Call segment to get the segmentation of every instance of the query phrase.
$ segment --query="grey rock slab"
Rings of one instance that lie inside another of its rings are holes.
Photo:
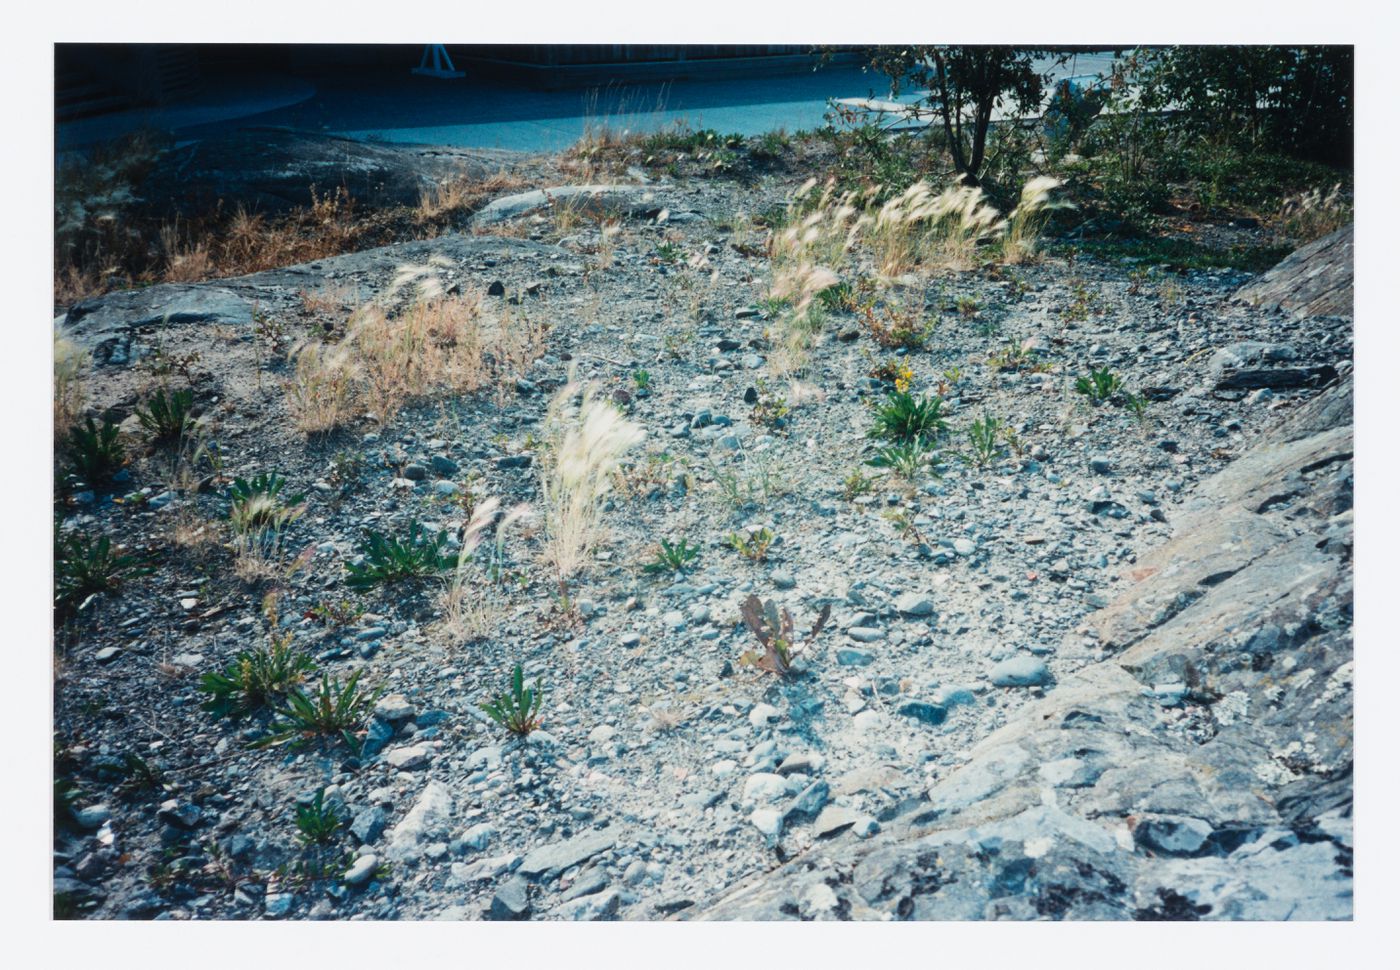
[[[342,877],[344,882],[348,885],[359,885],[368,881],[379,867],[379,861],[376,855],[372,853],[358,857]]]
[[[934,613],[935,609],[933,601],[927,597],[917,593],[910,592],[899,595],[894,606],[899,612],[907,616],[928,616]]]
[[[521,860],[521,856],[514,854],[505,854],[500,856],[484,858],[470,863],[453,863],[450,870],[450,881],[455,884],[469,885],[473,883],[493,879],[504,873],[511,871]]]
[[[1004,660],[994,666],[988,676],[994,686],[1003,687],[1025,687],[1045,684],[1049,679],[1050,674],[1045,662],[1032,656],[1020,655]]]
[[[564,902],[549,911],[548,915],[562,920],[573,921],[601,921],[616,918],[622,904],[622,895],[616,888],[604,891],[581,896]]]
[[[609,850],[616,844],[617,834],[612,828],[585,832],[570,839],[533,849],[526,855],[519,868],[521,874],[533,878],[552,872],[559,872],[584,862],[602,852]]]
[[[391,830],[387,852],[390,858],[396,861],[406,861],[416,858],[427,843],[444,839],[449,831],[454,804],[451,794],[445,785],[437,781],[429,781],[404,818]]]
[[[496,199],[473,215],[472,224],[478,226],[492,225],[540,209],[558,204],[582,211],[603,212],[618,210],[630,215],[637,215],[660,209],[661,205],[652,191],[642,186],[616,185],[568,185],[557,186],[515,194]]]
[[[504,881],[497,889],[492,899],[489,911],[489,919],[497,921],[512,921],[527,918],[530,912],[529,882],[517,874]]]

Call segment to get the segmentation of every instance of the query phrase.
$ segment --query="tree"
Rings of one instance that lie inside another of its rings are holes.
[[[1004,46],[925,46],[901,47],[880,46],[866,49],[867,66],[888,76],[895,93],[907,81],[929,92],[919,101],[937,111],[955,168],[966,184],[978,185],[986,155],[987,137],[994,109],[1006,102],[1018,113],[1039,113],[1049,74],[1038,70],[1036,62],[1052,55],[1048,50]]]

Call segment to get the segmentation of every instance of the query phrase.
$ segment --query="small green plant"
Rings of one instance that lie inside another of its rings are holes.
[[[482,703],[481,708],[493,721],[515,735],[526,737],[540,726],[541,718],[539,714],[542,704],[544,691],[538,678],[533,688],[525,688],[522,666],[517,663],[513,670],[509,692],[499,696],[493,701]]]
[[[1027,371],[1033,373],[1049,370],[1049,365],[1042,363],[1035,353],[1016,341],[1012,340],[999,350],[988,356],[988,365],[995,371]]]
[[[406,539],[400,540],[368,529],[359,547],[364,559],[363,563],[345,562],[346,583],[353,588],[363,589],[382,583],[390,583],[433,576],[454,570],[457,564],[457,556],[443,551],[447,545],[447,534],[444,529],[435,536],[429,536],[418,522],[410,522]]]
[[[887,385],[892,385],[895,391],[901,393],[909,392],[914,383],[914,373],[907,361],[896,358],[888,358],[878,362],[867,372],[869,377]]]
[[[89,415],[83,425],[74,426],[68,433],[65,451],[65,455],[69,469],[86,485],[96,487],[109,483],[126,464],[126,455],[120,440],[118,426],[105,417],[99,427]]]
[[[162,448],[176,445],[195,423],[192,416],[193,396],[191,390],[185,389],[168,393],[163,388],[156,391],[144,409],[137,408],[136,415],[140,424],[150,437],[152,444]]]
[[[65,617],[80,609],[87,597],[100,592],[117,592],[128,579],[153,573],[153,568],[145,557],[115,551],[109,537],[100,536],[95,539],[82,536],[57,534],[55,538],[54,554],[55,608],[59,615]]]
[[[857,299],[855,289],[849,282],[841,281],[819,291],[815,296],[823,310],[830,312],[854,311],[857,307]]]
[[[660,244],[656,247],[654,261],[661,264],[675,264],[685,261],[685,252],[678,244],[667,241]]]
[[[1072,321],[1081,321],[1086,319],[1091,312],[1097,312],[1098,306],[1098,294],[1091,291],[1082,283],[1077,281],[1072,284],[1071,290],[1073,299],[1065,312],[1066,319]]]
[[[633,372],[632,377],[633,383],[637,390],[641,391],[645,391],[650,389],[652,381],[651,375],[644,369],[639,369]]]
[[[288,695],[284,706],[275,710],[280,719],[274,723],[269,734],[254,742],[252,747],[266,747],[300,742],[320,737],[339,737],[354,751],[360,750],[356,733],[368,719],[381,692],[362,690],[358,684],[363,671],[356,670],[343,686],[324,673],[314,691],[310,695],[295,687]]]
[[[737,532],[731,533],[728,540],[731,546],[743,556],[748,559],[755,562],[763,562],[767,560],[767,553],[775,538],[774,533],[766,527],[744,534]]]
[[[660,548],[656,554],[655,560],[643,566],[643,571],[650,574],[669,573],[679,573],[689,570],[699,555],[699,548],[689,544],[687,539],[682,537],[675,545],[665,539],[660,540]]]
[[[888,469],[906,481],[913,482],[919,475],[922,470],[934,463],[937,453],[918,439],[890,445],[882,449],[865,463],[872,467]]]
[[[783,676],[791,672],[793,661],[811,645],[828,620],[831,610],[830,603],[824,606],[805,641],[800,645],[795,642],[793,617],[786,608],[779,609],[772,601],[761,601],[752,593],[741,606],[741,616],[745,624],[763,648],[762,655],[752,651],[745,652],[739,659],[740,664]]]
[[[315,668],[313,660],[305,654],[293,650],[291,633],[273,635],[270,646],[239,653],[233,662],[221,673],[208,673],[203,676],[198,689],[209,696],[201,707],[218,718],[240,719],[262,708],[275,706],[297,688]]]
[[[916,396],[906,392],[896,392],[889,395],[884,403],[877,408],[874,425],[869,432],[870,436],[896,441],[930,441],[946,430],[946,421],[942,416],[942,399],[938,397]]]
[[[332,842],[345,823],[333,805],[326,805],[324,801],[325,788],[318,790],[309,803],[297,805],[295,819],[298,832],[298,839],[306,846],[323,846]]]
[[[170,784],[162,770],[134,752],[126,752],[117,768],[122,780],[117,789],[120,794],[130,796],[145,793],[160,793],[169,790]]]
[[[843,482],[842,493],[842,498],[847,501],[852,501],[856,498],[869,493],[874,489],[875,479],[866,475],[858,469],[850,471]]]
[[[1097,405],[1108,401],[1122,389],[1122,383],[1120,378],[1105,367],[1100,369],[1091,369],[1090,375],[1078,377],[1075,384],[1075,391],[1089,398],[1092,403]]]
[[[977,300],[968,296],[959,296],[955,302],[956,309],[960,316],[966,318],[970,318],[974,316],[978,313],[980,306]]]
[[[755,422],[773,428],[784,428],[790,410],[785,397],[769,387],[761,377],[757,382],[757,398],[752,411],[752,417]]]
[[[322,600],[306,612],[305,617],[319,622],[325,626],[333,628],[343,628],[355,624],[365,612],[364,607],[350,600]]]
[[[999,445],[1003,424],[999,419],[986,414],[982,419],[973,421],[967,432],[970,445],[970,460],[979,467],[985,467],[995,460],[999,451]]]
[[[1129,409],[1140,424],[1146,424],[1147,420],[1150,401],[1145,395],[1138,393],[1124,392],[1123,400],[1125,406]]]

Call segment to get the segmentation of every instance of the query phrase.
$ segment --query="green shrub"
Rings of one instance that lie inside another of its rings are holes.
[[[1107,402],[1122,389],[1122,383],[1120,378],[1106,368],[1092,369],[1089,375],[1079,377],[1075,384],[1075,391],[1089,398],[1092,403],[1097,404]]]
[[[100,427],[96,425],[92,417],[88,417],[84,425],[76,425],[69,431],[65,448],[65,455],[69,469],[85,484],[95,488],[110,482],[126,463],[126,456],[120,440],[118,427],[105,417]]]
[[[517,664],[513,670],[509,692],[499,696],[493,701],[482,703],[481,708],[493,721],[517,736],[525,737],[540,726],[541,720],[539,713],[545,693],[538,678],[533,688],[525,688],[522,666]]]
[[[346,822],[341,818],[333,806],[329,806],[324,803],[325,788],[317,791],[310,803],[297,805],[296,814],[296,823],[299,841],[308,846],[329,845]]]
[[[403,541],[369,530],[358,548],[364,557],[364,563],[345,562],[346,584],[355,588],[367,588],[380,583],[388,583],[433,576],[454,570],[457,565],[457,555],[443,551],[447,544],[447,534],[445,529],[431,538],[416,521],[410,524],[407,536]]]
[[[260,474],[251,479],[235,478],[230,488],[230,524],[239,536],[268,532],[279,533],[302,512],[300,506],[305,497],[303,493],[284,498],[280,496],[286,481],[274,472]]]
[[[878,407],[870,436],[896,441],[930,441],[946,430],[946,421],[942,416],[942,399],[938,397],[916,396],[908,392],[895,392],[888,396],[885,403]]]
[[[151,398],[144,409],[138,408],[135,412],[139,422],[149,435],[153,444],[163,447],[171,446],[179,442],[194,423],[192,417],[193,395],[190,390],[184,389],[167,394],[164,389],[159,389]]]
[[[913,481],[923,469],[933,464],[936,458],[936,452],[918,439],[891,445],[881,449],[875,456],[865,463],[872,467],[888,469],[908,481]]]
[[[647,573],[679,573],[688,570],[699,556],[699,547],[691,546],[683,536],[676,545],[663,538],[654,561],[643,566],[643,571]]]
[[[83,600],[93,593],[118,591],[126,580],[154,572],[146,557],[115,552],[110,539],[106,535],[93,539],[76,535],[56,535],[54,551],[55,607],[60,615],[65,616],[79,609]]]
[[[239,653],[234,662],[221,673],[207,673],[201,680],[198,690],[211,696],[202,706],[204,710],[220,718],[227,717],[236,720],[264,707],[272,707],[287,697],[316,667],[310,656],[292,650],[291,635],[273,636],[271,646]]]
[[[982,419],[974,421],[968,429],[968,437],[971,448],[970,460],[979,467],[985,467],[997,458],[999,450],[999,441],[1003,427],[1001,420],[986,414]]]
[[[311,696],[299,689],[293,689],[287,696],[285,705],[276,711],[279,718],[268,735],[253,743],[253,747],[265,747],[304,741],[320,737],[337,737],[355,752],[360,749],[355,733],[367,722],[381,691],[366,691],[359,688],[358,684],[363,671],[355,671],[343,686],[338,681],[333,683],[325,673]]]
[[[766,526],[748,534],[731,533],[729,537],[729,544],[743,556],[755,562],[763,562],[767,560],[767,553],[775,538],[775,534]]]

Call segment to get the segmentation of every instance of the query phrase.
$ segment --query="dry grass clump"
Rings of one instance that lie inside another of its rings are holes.
[[[1016,264],[1032,260],[1036,256],[1041,236],[1051,212],[1057,209],[1073,208],[1073,204],[1065,200],[1054,198],[1051,193],[1063,185],[1061,181],[1048,176],[1035,176],[1024,185],[1017,204],[1006,221],[1002,239],[1003,259],[1006,263]]]
[[[438,597],[438,604],[443,616],[442,627],[453,639],[481,636],[488,632],[504,606],[501,590],[505,577],[505,543],[510,527],[534,514],[523,502],[502,514],[499,499],[492,495],[476,506],[464,528],[457,564],[449,581]],[[494,529],[494,541],[481,552],[487,534]]]
[[[1343,196],[1341,184],[1338,183],[1325,193],[1319,188],[1290,197],[1284,201],[1276,218],[1279,228],[1284,235],[1301,243],[1313,241],[1334,232],[1354,220],[1354,208],[1352,202]]]
[[[920,263],[941,265],[955,269],[966,269],[972,265],[977,243],[1002,231],[1003,226],[999,212],[989,204],[980,188],[954,185],[935,195],[928,184],[922,181],[913,184],[903,193],[883,204],[872,220],[867,236],[881,274],[887,277],[898,276]]]
[[[56,436],[64,434],[78,419],[86,403],[86,390],[84,382],[89,359],[86,353],[55,330],[54,337],[54,385],[53,408],[54,432]]]
[[[601,519],[602,499],[610,489],[623,454],[643,441],[645,433],[642,427],[627,419],[612,403],[597,393],[595,388],[570,381],[552,398],[545,417],[546,446],[539,462],[545,530],[545,557],[555,571],[561,586],[584,565],[589,554],[605,538]]]
[[[491,197],[504,192],[519,191],[529,183],[519,175],[502,169],[485,179],[476,179],[464,174],[454,175],[421,190],[418,205],[414,212],[415,221],[421,225],[438,223],[449,217],[475,211]]]
[[[347,346],[310,342],[295,350],[292,356],[295,362],[294,376],[286,386],[287,406],[295,425],[303,434],[311,435],[328,433],[342,426],[350,420],[357,407],[356,377],[357,367]]]

